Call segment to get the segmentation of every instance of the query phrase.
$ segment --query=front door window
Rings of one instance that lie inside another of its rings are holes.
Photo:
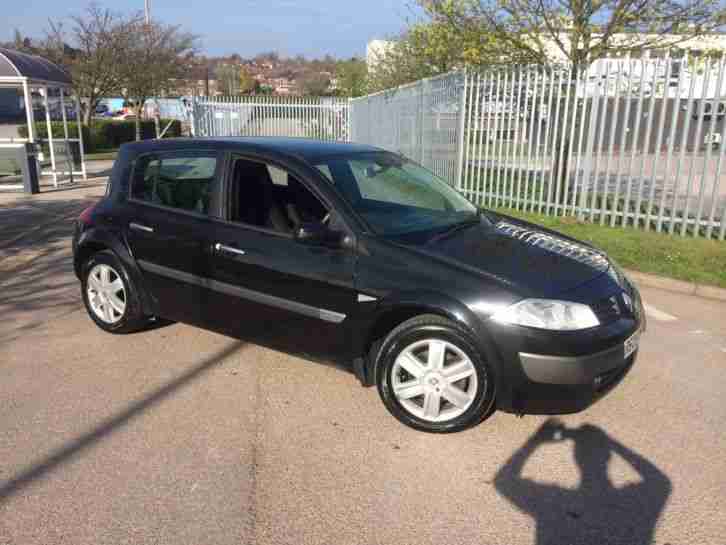
[[[231,197],[231,220],[253,226],[272,230],[282,234],[290,235],[304,223],[323,222],[327,214],[327,209],[311,191],[292,174],[276,166],[259,161],[238,158],[234,160]]]

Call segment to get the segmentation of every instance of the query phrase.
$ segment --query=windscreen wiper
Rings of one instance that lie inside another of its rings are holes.
[[[447,237],[458,231],[480,224],[481,220],[478,215],[476,219],[468,220],[460,222],[453,224],[447,228],[430,239],[428,242],[429,243],[437,241]]]

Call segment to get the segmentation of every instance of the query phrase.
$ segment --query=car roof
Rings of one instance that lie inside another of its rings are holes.
[[[245,151],[266,151],[295,156],[312,163],[321,158],[332,156],[385,151],[373,146],[345,142],[325,141],[306,138],[282,137],[194,137],[192,138],[172,138],[160,140],[149,140],[131,143],[125,145],[136,154],[157,151],[201,148]]]

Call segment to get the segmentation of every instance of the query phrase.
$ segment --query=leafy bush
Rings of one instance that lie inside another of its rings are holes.
[[[46,139],[48,138],[46,122],[35,122],[35,129],[36,137],[40,139]],[[51,122],[52,134],[54,138],[62,139],[64,137],[63,124],[62,122]],[[83,126],[83,132],[84,148],[87,153],[89,150],[90,132],[88,127]],[[69,138],[78,138],[78,128],[76,122],[72,123],[69,123],[68,128]],[[28,130],[27,125],[18,125],[18,135],[22,138],[27,138],[28,134]]]
[[[100,150],[119,148],[120,144],[135,141],[135,122],[131,120],[123,121],[122,120],[94,120],[91,127],[83,126],[84,152],[90,153]],[[150,139],[155,138],[156,134],[154,121],[141,121],[141,139]],[[165,137],[181,137],[182,126],[180,121],[174,120],[169,130],[165,133]],[[54,138],[63,138],[63,122],[51,122],[52,133]],[[45,121],[35,123],[37,137],[43,139],[47,138],[47,130]],[[69,138],[78,138],[77,123],[71,123],[69,127]],[[22,125],[18,127],[19,137],[27,138],[27,125]],[[161,119],[160,124],[162,131],[171,120]]]

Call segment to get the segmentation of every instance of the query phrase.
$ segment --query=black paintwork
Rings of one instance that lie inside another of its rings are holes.
[[[288,138],[220,138],[212,139],[172,139],[123,145],[112,173],[109,192],[92,211],[90,221],[79,222],[74,242],[75,269],[78,275],[83,261],[96,250],[109,247],[120,257],[140,291],[145,313],[210,328],[283,350],[351,364],[364,385],[375,383],[374,366],[367,358],[370,345],[389,328],[416,314],[433,313],[448,317],[468,329],[496,373],[497,407],[508,411],[539,413],[569,412],[584,409],[620,381],[633,362],[620,361],[607,387],[595,388],[533,383],[526,377],[519,360],[519,352],[563,356],[581,356],[612,348],[645,324],[640,313],[623,314],[613,321],[588,330],[562,333],[498,324],[488,319],[498,309],[527,297],[557,298],[591,304],[625,292],[639,302],[637,290],[621,275],[602,267],[566,257],[497,229],[500,220],[536,233],[548,234],[597,252],[586,244],[516,219],[486,212],[479,222],[446,235],[424,233],[388,239],[373,234],[334,187],[312,165],[318,161],[339,154],[368,153],[381,150],[368,146]],[[294,174],[338,215],[339,226],[348,236],[346,247],[311,246],[286,235],[226,221],[230,213],[225,198],[232,155],[272,162]],[[211,218],[174,211],[128,199],[129,179],[135,158],[147,152],[212,150],[221,155],[217,194],[211,199]],[[339,323],[232,294],[235,287],[346,317]],[[142,269],[145,262],[181,272],[176,278]],[[246,250],[244,256],[213,251],[217,243]],[[154,226],[153,234],[129,230],[131,221]],[[191,275],[200,280],[194,283],[183,280]],[[376,300],[359,302],[359,294]]]

